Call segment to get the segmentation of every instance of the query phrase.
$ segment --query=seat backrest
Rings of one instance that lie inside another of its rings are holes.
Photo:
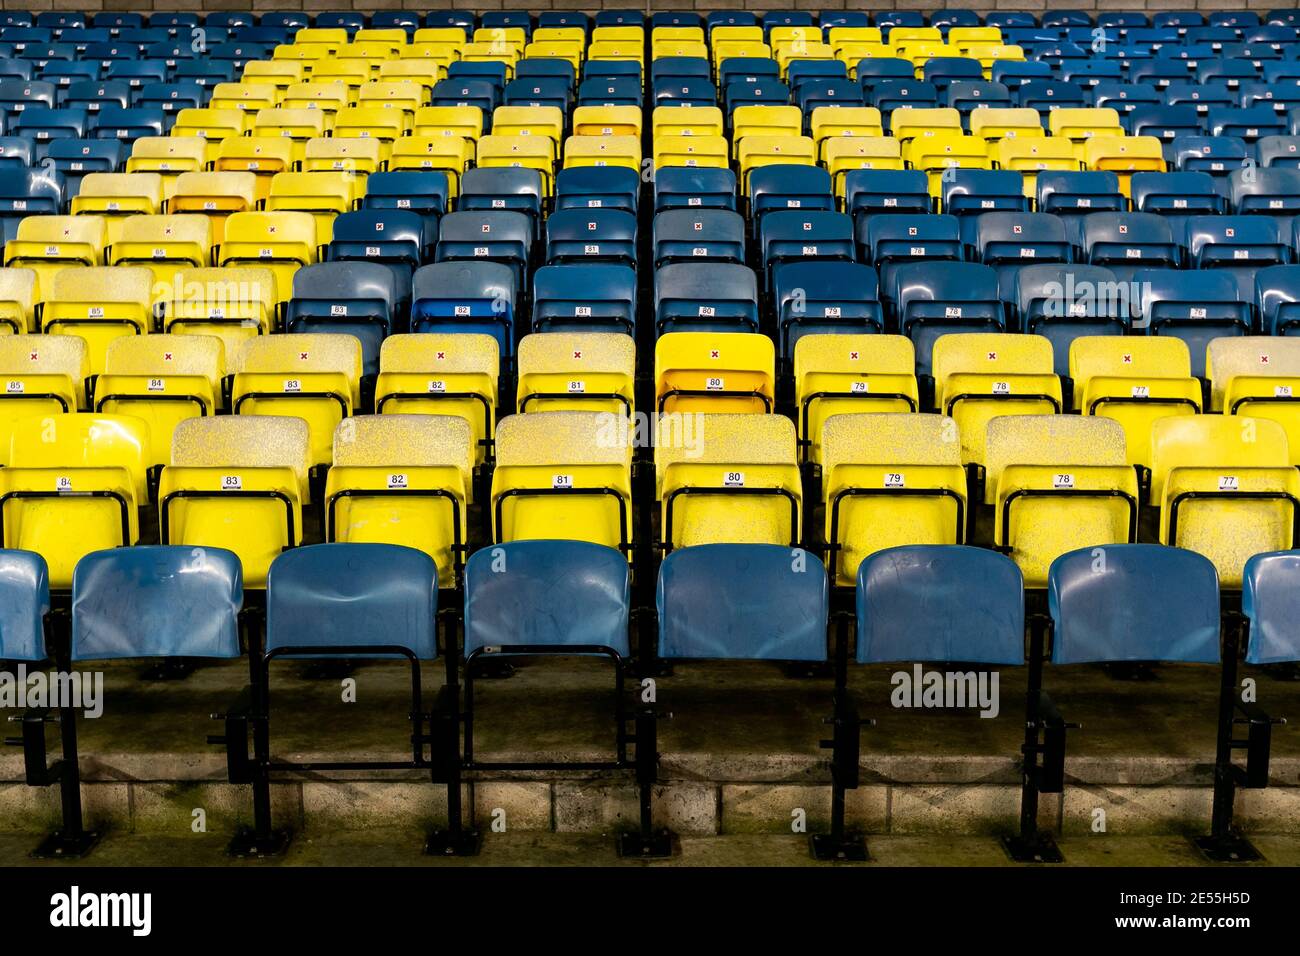
[[[1243,575],[1242,612],[1250,623],[1245,661],[1253,665],[1294,662],[1300,659],[1300,634],[1295,627],[1300,605],[1300,551],[1281,551],[1255,555],[1247,561]]]
[[[857,662],[862,663],[910,661],[940,661],[1014,665],[1025,663],[1023,577],[1017,565],[1007,557],[983,548],[918,545],[892,548],[874,553],[861,562],[857,574]]]
[[[45,642],[45,617],[50,609],[50,594],[49,575],[45,559],[33,551],[0,549],[0,659],[31,662],[41,661],[47,657]]]
[[[827,660],[828,581],[821,559],[803,550],[776,545],[750,544],[708,544],[674,550],[663,559],[657,587],[657,605],[659,617],[659,656],[669,659]]]
[[[89,553],[77,563],[72,582],[72,659],[76,661],[157,657],[235,658],[241,655],[239,616],[243,598],[242,571],[238,556],[227,550],[209,547],[141,545]]]
[[[291,548],[272,561],[267,580],[266,653],[307,648],[330,649],[345,657],[398,657],[400,647],[420,661],[437,658],[436,626],[438,575],[434,559],[420,550],[396,545],[371,543],[333,543]]]
[[[1076,550],[1056,558],[1049,571],[1048,605],[1055,627],[1052,640],[1052,663],[1057,664],[1135,661],[1160,661],[1215,664],[1220,660],[1219,580],[1213,564],[1203,555],[1182,549],[1152,544],[1122,544]]]

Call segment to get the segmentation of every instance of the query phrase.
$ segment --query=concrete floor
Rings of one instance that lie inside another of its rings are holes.
[[[670,859],[656,861],[622,860],[616,855],[612,836],[591,834],[518,833],[486,835],[480,856],[468,860],[427,857],[421,851],[423,836],[418,830],[377,829],[295,839],[283,859],[239,862],[224,856],[225,835],[203,834],[186,837],[109,833],[88,859],[77,863],[33,861],[26,856],[36,840],[29,834],[0,833],[0,865],[127,867],[158,866],[614,866],[732,866],[787,867],[849,865],[918,867],[937,866],[1014,866],[995,839],[986,837],[881,835],[868,838],[872,860],[867,864],[824,864],[811,860],[803,837],[745,835],[681,838],[679,852]],[[1130,837],[1101,836],[1064,838],[1059,843],[1069,866],[1202,866],[1207,865],[1188,841],[1176,836]],[[1265,857],[1264,866],[1300,867],[1300,837],[1260,835],[1251,838]]]

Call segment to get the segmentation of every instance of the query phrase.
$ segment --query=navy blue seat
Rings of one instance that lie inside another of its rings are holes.
[[[48,62],[39,72],[38,81],[54,83],[62,95],[72,84],[82,81],[99,81],[104,73],[103,67],[97,62],[79,62],[58,60]],[[57,105],[66,105],[62,101]]]
[[[548,106],[557,108],[567,113],[571,100],[572,82],[565,77],[551,76],[528,76],[516,78],[505,85],[503,95],[503,105],[512,106]]]
[[[848,77],[847,63],[837,60],[809,60],[793,59],[787,68],[786,81],[796,95],[808,84],[823,84],[838,81],[847,81]]]
[[[1289,335],[1300,334],[1300,265],[1281,265],[1259,269],[1255,274],[1255,300],[1260,314],[1263,333],[1273,335]]]
[[[1056,375],[1069,375],[1069,348],[1074,339],[1082,336],[1121,335],[1128,329],[1133,310],[1140,308],[1140,302],[1130,301],[1125,287],[1121,287],[1113,272],[1103,267],[1074,263],[1045,263],[1021,266],[1009,278],[1009,286],[1000,282],[1002,297],[1010,303],[1021,332],[1046,336],[1053,344]]]
[[[745,259],[746,239],[744,219],[736,212],[718,209],[677,208],[660,212],[654,217],[652,237],[653,261],[656,266],[683,261],[702,261],[743,263]]]
[[[810,123],[812,113],[815,109],[826,107],[860,107],[865,105],[865,99],[858,84],[845,78],[835,80],[807,81],[794,91],[794,102],[803,112]],[[829,61],[806,61],[820,63]]]
[[[1262,137],[1255,145],[1260,165],[1267,168],[1300,168],[1300,135]]]
[[[85,175],[96,172],[119,172],[126,160],[127,146],[116,139],[61,139],[50,143],[45,161],[64,176],[66,197],[69,201],[78,194],[81,182]]]
[[[1082,244],[1086,262],[1110,268],[1121,282],[1131,281],[1134,272],[1146,268],[1177,268],[1181,265],[1182,247],[1175,239],[1171,224],[1166,218],[1150,213],[1097,212],[1084,217],[1081,226]]]
[[[518,287],[514,272],[509,265],[491,261],[438,262],[423,266],[415,272],[412,282],[411,331],[470,332],[488,334],[496,338],[501,356],[514,355],[514,315]]]
[[[654,180],[656,213],[667,209],[696,208],[736,210],[736,174],[728,169],[700,167],[667,167],[657,171]]]
[[[759,223],[759,252],[763,266],[766,286],[770,287],[772,270],[780,264],[797,260],[837,260],[852,262],[855,258],[855,241],[853,221],[848,215],[832,211],[792,209],[780,209],[769,213]]]
[[[1280,115],[1270,106],[1258,106],[1246,108],[1211,108],[1208,112],[1206,124],[1210,133],[1215,136],[1229,136],[1238,137],[1248,144],[1253,143],[1261,137],[1273,135],[1283,135],[1289,132],[1288,124],[1284,115]]]
[[[106,69],[105,79],[125,81],[132,90],[137,90],[148,84],[168,81],[168,68],[164,61],[142,60],[128,58],[112,61]]]
[[[1256,269],[1261,266],[1285,264],[1291,261],[1290,235],[1283,235],[1288,225],[1269,216],[1250,215],[1190,216],[1186,222],[1186,244],[1191,265],[1198,269]]]
[[[89,128],[89,115],[86,110],[69,108],[52,109],[45,107],[28,107],[20,113],[10,129],[11,134],[29,137],[34,141],[37,161],[43,161],[47,154],[50,142],[64,138],[79,138],[85,136]]]
[[[364,207],[370,209],[385,209],[408,210],[424,217],[428,225],[436,229],[438,218],[446,211],[449,188],[446,173],[438,171],[394,171],[370,174],[367,178],[366,194],[363,200]]]
[[[0,169],[19,169],[33,166],[33,144],[28,138],[20,137],[0,136]]]
[[[767,80],[780,82],[779,64],[774,60],[768,58],[750,57],[729,57],[723,59],[718,69],[718,84],[724,91],[734,83],[738,82],[751,85]]]
[[[712,76],[712,70],[708,60],[701,57],[671,56],[673,57],[661,57],[651,62],[651,83],[661,80],[684,79],[698,79],[709,80]]]
[[[1017,92],[1018,106],[1038,109],[1042,114],[1046,126],[1046,113],[1053,109],[1062,108],[1081,108],[1089,106],[1089,99],[1080,86],[1053,80],[1030,80],[1021,85]]]
[[[137,105],[144,107],[152,107],[171,113],[184,109],[202,107],[208,100],[211,94],[202,86],[192,81],[171,83],[152,83],[141,87],[136,98]]]
[[[1252,331],[1252,304],[1242,300],[1237,281],[1225,270],[1187,270],[1154,269],[1137,271],[1132,279],[1142,291],[1142,315],[1150,335],[1173,335],[1186,342],[1191,355],[1192,375],[1200,377],[1205,375],[1206,349],[1213,338],[1246,335]]]
[[[1202,135],[1206,130],[1200,114],[1196,107],[1191,105],[1155,106],[1143,104],[1122,115],[1121,122],[1131,136],[1155,136],[1165,143],[1172,143],[1177,137]]]
[[[293,297],[286,307],[285,330],[292,333],[324,332],[353,335],[361,343],[362,371],[364,375],[378,374],[380,349],[383,339],[393,331],[399,299],[396,281],[392,270],[383,264],[375,262],[335,261],[302,266],[293,276]]]
[[[1232,172],[1228,178],[1232,207],[1236,214],[1259,214],[1273,216],[1292,217],[1300,213],[1300,168],[1266,167],[1239,169]]]
[[[61,173],[54,170],[45,170],[38,168],[16,170],[0,169],[0,237],[5,242],[15,237],[19,221],[27,216],[45,214],[57,214],[63,211],[67,197],[65,181]]]
[[[757,235],[765,215],[776,210],[817,210],[834,211],[835,205],[830,174],[822,168],[808,165],[773,164],[755,168],[750,172],[749,185],[751,234]]]
[[[1058,215],[1072,233],[1072,240],[1077,248],[1083,248],[1082,223],[1084,217],[1095,212],[1125,212],[1128,207],[1128,199],[1121,193],[1117,174],[1109,171],[1043,171],[1036,175],[1037,211]]]
[[[860,258],[864,263],[875,267],[879,273],[882,295],[893,304],[894,270],[909,262],[939,260],[960,260],[963,255],[959,221],[955,216],[945,215],[900,215],[859,217],[856,228]]]
[[[706,79],[692,78],[681,79],[673,78],[654,82],[651,88],[655,106],[717,106],[717,88]]]
[[[979,263],[942,261],[910,261],[899,264],[892,274],[893,300],[897,313],[900,331],[912,339],[916,349],[917,375],[930,375],[932,347],[939,336],[954,332],[1003,332],[1005,319],[999,295],[997,270]]]
[[[858,333],[883,331],[883,308],[879,299],[877,275],[872,268],[853,262],[813,260],[809,261],[789,261],[778,264],[772,271],[773,296],[779,329],[778,352],[782,358],[792,357],[797,340],[804,335],[822,333]]]
[[[1093,105],[1100,108],[1111,108],[1117,110],[1122,122],[1128,114],[1138,107],[1159,107],[1165,104],[1165,99],[1153,85],[1134,83],[1101,82],[1092,88]]]
[[[756,276],[748,267],[734,263],[687,261],[667,264],[655,270],[654,281],[656,336],[671,331],[713,330],[730,331],[758,331],[758,301]]]
[[[1177,170],[1206,172],[1216,177],[1226,177],[1231,170],[1239,168],[1245,163],[1248,155],[1245,143],[1237,137],[1223,136],[1176,137],[1166,152],[1172,159]]]
[[[884,114],[901,107],[932,108],[939,106],[939,98],[937,89],[934,85],[914,80],[888,78],[876,80],[866,92],[870,105],[877,107]]]
[[[977,215],[993,211],[1016,212],[1029,212],[1029,199],[1024,194],[1023,176],[1019,171],[1005,170],[986,170],[955,168],[941,180],[941,199],[944,212],[959,217],[969,214]]]
[[[500,103],[504,81],[499,84],[492,79],[475,76],[449,78],[440,81],[432,88],[431,106],[477,106],[488,116]]]
[[[946,87],[944,94],[947,106],[957,109],[966,115],[975,108],[1010,108],[1014,106],[1014,96],[1008,88],[1000,84],[992,82],[960,80],[952,82]],[[965,117],[965,122],[969,124],[969,117]]]
[[[518,167],[483,167],[466,170],[461,180],[458,208],[462,210],[486,210],[499,209],[521,212],[529,216],[534,228],[534,234],[539,236],[543,201],[543,185],[540,171]]]
[[[1095,59],[1079,61],[1065,61],[1058,72],[1064,82],[1077,84],[1086,91],[1094,88],[1102,82],[1118,82],[1122,80],[1124,72],[1119,61],[1107,59]]]
[[[994,211],[968,217],[963,220],[963,236],[973,254],[967,258],[998,268],[1000,284],[1009,283],[1019,267],[1040,262],[1067,262],[1071,260],[1073,246],[1063,221],[1051,213],[1003,212]]]
[[[516,80],[522,79],[535,80],[551,80],[562,79],[567,81],[567,88],[570,98],[577,81],[577,73],[572,63],[565,60],[550,58],[532,58],[521,59],[516,65],[515,76]]]
[[[887,81],[915,81],[915,70],[910,60],[894,57],[872,58],[861,59],[857,64],[856,75],[864,93],[870,98],[875,88],[879,83]]]
[[[533,232],[533,225],[526,214],[507,210],[469,210],[450,213],[442,217],[434,257],[437,262],[464,260],[489,260],[504,263],[514,271],[517,287],[523,288],[527,266],[530,260]]]
[[[634,334],[637,300],[636,272],[629,265],[604,263],[572,263],[561,265],[549,265],[538,269],[533,275],[532,294],[533,305],[532,330],[536,332],[557,331],[608,331]]]
[[[637,211],[641,180],[636,170],[620,166],[588,166],[561,169],[556,177],[555,209],[582,208],[616,208],[632,213]]]
[[[943,90],[952,81],[966,80],[979,82],[983,80],[983,72],[979,61],[968,57],[934,56],[925,61],[922,68],[922,79]]]
[[[1207,173],[1196,171],[1176,172],[1139,172],[1132,175],[1130,182],[1130,193],[1135,211],[1177,216],[1218,214],[1227,211],[1227,202],[1216,187],[1214,179]]]
[[[927,174],[921,170],[885,170],[860,169],[847,171],[844,178],[845,211],[854,217],[860,234],[866,217],[882,213],[924,214],[930,212],[932,201],[929,191]],[[957,170],[958,175],[966,170]]]
[[[637,221],[634,215],[623,210],[598,208],[557,210],[546,220],[546,262],[551,265],[579,261],[620,263],[635,267],[637,259]]]
[[[1031,80],[1047,80],[1053,75],[1049,64],[1031,60],[1018,61],[1012,60],[995,60],[991,70],[991,81],[1004,85],[1015,96],[1022,85]]]
[[[161,137],[170,128],[173,118],[169,113],[160,108],[143,107],[123,109],[117,106],[106,106],[91,113],[90,130],[97,139],[112,139],[129,144],[142,137]]]
[[[0,81],[0,108],[11,114],[42,106],[52,109],[55,105],[57,93],[55,85],[51,82],[6,79]]]

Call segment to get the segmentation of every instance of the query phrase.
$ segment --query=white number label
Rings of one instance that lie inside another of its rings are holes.
[[[728,471],[724,473],[723,480],[724,487],[744,487],[745,483],[745,477],[743,472],[737,471]]]
[[[242,490],[242,478],[238,475],[223,475],[220,480],[220,485],[222,490]]]
[[[387,488],[391,489],[404,490],[408,488],[408,479],[406,474],[402,473],[387,474]]]
[[[884,488],[905,488],[905,475],[902,473],[885,473],[883,482]]]
[[[1240,489],[1237,476],[1220,476],[1218,480],[1218,490],[1222,492],[1234,492]]]
[[[552,476],[552,489],[571,489],[573,486],[573,479],[571,474],[557,474]]]
[[[283,381],[283,391],[287,393],[296,393],[301,391],[301,380],[297,379],[288,379]]]
[[[720,377],[710,377],[706,379],[706,390],[713,391],[720,391],[724,389],[724,379]]]
[[[1069,490],[1075,488],[1075,480],[1073,474],[1061,473],[1053,475],[1053,488],[1060,490]]]

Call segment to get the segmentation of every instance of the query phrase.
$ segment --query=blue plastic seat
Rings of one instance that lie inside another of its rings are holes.
[[[571,102],[572,84],[568,78],[556,76],[527,76],[522,78],[518,77],[506,84],[503,94],[503,106],[530,106],[555,107],[567,113]]]
[[[1140,309],[1140,302],[1132,301],[1126,286],[1121,286],[1113,272],[1103,267],[1076,263],[1045,263],[1021,266],[1009,279],[1009,286],[1000,283],[1000,290],[1006,289],[1002,296],[1012,305],[1020,331],[1044,336],[1052,342],[1056,375],[1069,375],[1069,349],[1072,342],[1081,336],[1122,335],[1128,330],[1134,310]]]
[[[637,260],[637,220],[633,214],[621,209],[560,209],[547,218],[545,259],[548,265],[579,261],[619,263],[635,267]]]
[[[39,72],[38,80],[55,84],[61,94],[66,93],[68,87],[79,81],[99,81],[105,71],[99,62],[87,62],[51,60]],[[58,105],[65,105],[62,99]]]
[[[525,214],[508,210],[471,210],[449,213],[440,219],[438,239],[434,253],[435,261],[486,260],[501,262],[511,267],[515,274],[517,288],[522,288],[531,253],[533,234],[533,224]]]
[[[700,167],[666,167],[657,171],[654,180],[656,213],[666,209],[695,208],[736,210],[736,174],[728,169]]]
[[[1004,85],[1015,96],[1023,84],[1031,80],[1049,80],[1052,74],[1050,65],[1032,60],[995,60],[991,70],[991,81]]]
[[[993,211],[1016,212],[1029,212],[1029,199],[1024,194],[1023,174],[1012,170],[984,170],[955,168],[941,182],[941,198],[943,211],[953,216],[977,215]]]
[[[1281,265],[1262,268],[1255,273],[1255,299],[1262,322],[1262,332],[1271,335],[1300,335],[1300,265]]]
[[[1124,72],[1119,61],[1107,59],[1094,59],[1096,60],[1068,61],[1063,63],[1059,72],[1060,78],[1064,82],[1076,84],[1086,91],[1094,88],[1102,82],[1120,82],[1123,78]]]
[[[1179,268],[1182,258],[1182,246],[1176,241],[1170,222],[1164,217],[1149,213],[1129,213],[1097,212],[1084,217],[1081,226],[1082,245],[1086,262],[1111,268],[1120,282],[1130,282],[1136,270],[1152,268]]]
[[[307,265],[296,271],[293,278],[293,297],[286,307],[284,323],[286,331],[292,333],[333,333],[351,335],[361,343],[363,375],[373,375],[379,372],[379,352],[384,338],[393,331],[398,294],[393,272],[383,264],[370,262],[337,261]]]
[[[823,168],[807,165],[773,164],[752,169],[749,180],[749,216],[752,234],[757,234],[765,215],[776,210],[793,209],[811,211],[818,210],[833,211],[835,206],[830,175]]]
[[[859,84],[845,78],[827,81],[807,81],[794,92],[794,102],[810,120],[813,111],[820,108],[849,107],[862,107],[866,103]]]
[[[662,80],[683,79],[697,79],[710,80],[712,76],[712,69],[708,60],[701,57],[671,56],[673,57],[661,57],[651,62],[651,77],[652,83]]]
[[[652,83],[652,95],[655,106],[717,106],[717,90],[713,83],[699,78],[673,78]]]
[[[763,265],[766,287],[770,288],[772,269],[785,262],[815,260],[836,260],[851,262],[855,259],[855,241],[853,220],[848,215],[828,210],[778,209],[767,214],[759,223],[759,251]]]
[[[879,83],[887,81],[902,81],[911,82],[915,81],[915,70],[910,60],[894,57],[872,58],[861,59],[856,66],[856,75],[865,95],[871,98],[874,89]]]
[[[449,188],[446,173],[438,171],[395,171],[370,174],[367,178],[366,194],[363,200],[364,207],[370,209],[385,209],[408,210],[424,217],[428,225],[435,229],[439,217],[446,211]]]
[[[1260,165],[1266,168],[1300,168],[1300,136],[1287,135],[1263,137],[1256,142],[1255,146]]]
[[[1141,172],[1133,174],[1130,181],[1130,192],[1135,211],[1177,216],[1203,214],[1208,215],[1226,212],[1227,202],[1217,189],[1213,178],[1205,172],[1187,172]]]
[[[778,353],[783,358],[792,358],[797,340],[804,335],[824,333],[858,333],[883,331],[883,308],[879,299],[877,274],[871,268],[854,262],[814,260],[785,262],[777,265],[772,272],[773,293],[779,330]]]
[[[1059,216],[1072,232],[1071,238],[1077,248],[1082,248],[1082,222],[1084,217],[1095,212],[1125,212],[1128,207],[1128,200],[1120,191],[1118,176],[1112,171],[1043,171],[1036,175],[1037,210]]]
[[[48,571],[45,560],[38,553],[22,550],[0,549],[0,660],[28,662],[40,662],[47,658],[45,619],[50,610],[50,592]]]
[[[1176,138],[1167,150],[1167,155],[1171,155],[1176,169],[1184,171],[1204,171],[1217,178],[1226,177],[1231,170],[1239,168],[1245,164],[1248,154],[1246,145],[1240,138],[1224,136],[1192,136]]]
[[[1135,274],[1134,281],[1142,291],[1142,316],[1150,335],[1172,335],[1187,343],[1191,359],[1192,374],[1199,377],[1206,376],[1206,348],[1214,338],[1250,335],[1252,304],[1241,300],[1237,282],[1223,270],[1196,271],[1178,270],[1141,270]]]
[[[961,260],[963,253],[959,220],[954,216],[944,215],[898,215],[862,217],[857,220],[856,229],[860,258],[866,264],[874,266],[879,273],[881,293],[889,303],[893,303],[894,271],[903,264],[916,261],[945,260]]]
[[[457,203],[460,210],[487,210],[500,209],[521,212],[529,216],[535,235],[539,235],[541,219],[544,188],[539,170],[516,167],[483,167],[467,170],[461,179],[460,194]]]
[[[1046,125],[1046,113],[1052,109],[1081,108],[1089,106],[1089,99],[1080,86],[1053,80],[1031,80],[1022,84],[1017,91],[1018,107],[1038,109],[1044,116],[1044,125]]]
[[[582,208],[614,208],[633,213],[637,212],[641,181],[636,170],[619,166],[587,166],[560,170],[556,177],[555,209]]]
[[[173,114],[183,109],[202,107],[208,100],[211,94],[202,85],[192,82],[152,83],[141,87],[136,98],[137,105],[159,109]]]
[[[1235,170],[1228,177],[1231,203],[1235,213],[1290,217],[1300,214],[1300,168],[1267,167]]]
[[[570,61],[550,58],[525,57],[516,64],[515,79],[532,79],[549,80],[562,79],[567,81],[570,96],[577,83],[577,71]]]
[[[60,139],[49,144],[46,161],[64,177],[66,198],[70,200],[78,194],[81,181],[87,173],[120,171],[126,159],[127,146],[115,139]]]
[[[1300,592],[1300,551],[1281,551],[1255,555],[1247,561],[1243,572],[1242,613],[1249,623],[1245,660],[1253,665],[1300,662],[1300,634],[1294,626],[1298,609],[1296,605]]]
[[[942,89],[955,80],[966,80],[979,82],[983,80],[983,70],[979,61],[968,57],[934,56],[925,61],[922,68],[922,80]]]
[[[1205,132],[1199,112],[1194,106],[1152,106],[1143,104],[1122,115],[1122,122],[1129,134],[1135,136],[1154,136],[1164,143],[1172,143],[1178,136],[1199,136]]]
[[[723,106],[729,118],[738,107],[754,105],[788,105],[792,94],[789,87],[773,77],[761,77],[751,82],[748,78],[733,80],[723,90]]]
[[[921,170],[882,170],[860,169],[848,171],[844,178],[845,211],[854,216],[860,236],[864,227],[866,217],[882,213],[923,214],[930,212],[932,201],[929,191],[927,174]]]
[[[411,331],[472,332],[492,335],[496,338],[501,356],[512,356],[514,352],[514,316],[518,288],[514,271],[508,265],[490,261],[439,262],[423,266],[412,277]]]
[[[979,263],[942,261],[911,261],[900,264],[892,273],[893,295],[900,331],[912,339],[915,346],[918,375],[930,375],[932,345],[941,335],[956,332],[1002,332],[1005,320],[998,290],[998,274],[993,268]]]
[[[621,332],[635,334],[637,295],[636,273],[629,265],[604,263],[571,263],[545,266],[534,272],[532,288],[533,309],[532,330],[536,332],[556,331]]]
[[[1229,136],[1238,137],[1249,145],[1262,137],[1273,135],[1283,135],[1289,132],[1288,124],[1285,116],[1280,115],[1270,106],[1257,106],[1248,108],[1211,108],[1208,113],[1207,124],[1210,133],[1215,136]]]
[[[109,80],[120,80],[126,82],[133,91],[149,84],[165,82],[169,79],[167,64],[162,61],[128,59],[114,60],[106,69],[104,77]]]
[[[33,142],[25,137],[0,136],[0,169],[19,169],[33,166]]]
[[[1111,108],[1117,110],[1122,122],[1126,115],[1140,106],[1162,106],[1167,101],[1153,85],[1138,83],[1100,82],[1092,88],[1093,106],[1100,108]]]
[[[1271,217],[1254,215],[1191,216],[1186,223],[1186,243],[1192,267],[1200,269],[1258,268],[1262,266],[1284,264],[1291,260],[1290,236],[1281,234],[1288,225],[1275,222]]]
[[[1008,287],[1019,267],[1041,262],[1069,262],[1072,256],[1073,244],[1063,221],[1051,213],[1005,212],[994,211],[971,216],[963,220],[964,239],[974,253],[967,258],[998,268],[1000,285]]]
[[[37,168],[15,170],[0,169],[0,227],[3,231],[3,238],[6,242],[15,236],[19,220],[33,215],[62,213],[66,197],[66,186],[62,174],[54,170],[44,170]]]
[[[431,106],[478,106],[488,117],[500,103],[504,82],[498,83],[491,79],[476,77],[448,78],[440,81],[433,87],[431,95]]]
[[[652,236],[653,261],[656,266],[683,261],[744,262],[746,245],[745,221],[738,213],[727,210],[711,209],[679,208],[660,212],[654,217]]]
[[[786,80],[792,92],[798,94],[807,83],[818,84],[848,79],[848,65],[839,60],[813,60],[793,59],[787,67]]]
[[[688,262],[670,263],[655,270],[654,281],[656,336],[671,331],[710,330],[733,331],[758,331],[758,298],[756,276],[748,267],[733,263]]]
[[[959,80],[949,84],[944,91],[947,106],[954,108],[965,114],[976,108],[1010,108],[1014,106],[1015,99],[1010,89],[1000,84],[992,82]]]
[[[725,90],[735,81],[753,85],[764,80],[780,82],[779,64],[773,59],[756,57],[729,57],[722,60],[718,68],[718,85]]]
[[[54,108],[56,100],[56,88],[53,83],[41,81],[13,80],[0,80],[0,108],[10,113],[17,113],[40,107]]]
[[[640,107],[642,103],[642,89],[640,80],[636,77],[585,78],[578,87],[578,106],[633,106]],[[706,105],[713,105],[711,101]]]
[[[98,139],[112,139],[129,144],[142,137],[160,137],[170,129],[174,116],[160,108],[144,107],[123,108],[109,105],[91,113],[90,132]]]
[[[902,79],[880,79],[872,84],[867,93],[869,102],[884,114],[901,107],[932,108],[939,106],[939,97],[937,89],[933,85],[919,81]]]

